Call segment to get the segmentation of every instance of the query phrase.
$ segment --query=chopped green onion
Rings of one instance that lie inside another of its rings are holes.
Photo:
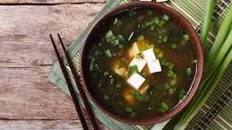
[[[138,67],[135,65],[129,67],[129,72],[128,70],[129,75],[136,73],[138,73]]]
[[[186,90],[182,89],[179,91],[178,98],[180,99],[184,96],[186,92],[184,91]]]
[[[149,100],[150,98],[150,96],[146,94],[144,96],[144,100],[142,101],[146,101],[145,102]]]
[[[169,107],[167,103],[163,102],[161,104],[161,110],[162,108],[165,112],[169,110]]]
[[[121,49],[125,46],[121,44],[117,47],[119,47]]]
[[[168,93],[169,95],[173,95],[176,91],[176,89],[174,88],[170,88],[168,91]]]
[[[118,36],[117,34],[117,38],[121,41],[124,41],[126,39],[120,34]]]
[[[162,18],[166,21],[168,21],[170,18],[168,15],[164,14]]]
[[[98,42],[98,46],[102,46],[102,45],[101,41],[99,44]]]
[[[136,112],[131,112],[130,114],[130,118],[134,118],[136,116]]]
[[[100,55],[101,53],[101,51],[97,50],[95,51],[95,55]]]
[[[119,39],[114,40],[112,43],[115,47],[116,46],[120,44]]]
[[[138,24],[137,27],[138,28],[140,29],[141,28],[141,24]]]
[[[121,26],[122,25],[122,21],[117,18],[115,18],[113,24],[117,26]]]
[[[114,20],[114,24],[117,24],[118,20],[118,18],[115,18]]]
[[[169,70],[167,74],[168,77],[175,78],[176,76],[176,74],[171,70]]]
[[[158,53],[155,55],[159,58],[162,58],[163,57],[163,53],[161,52],[159,53]]]
[[[162,40],[163,38],[162,34],[161,36],[160,34],[158,37],[159,40]]]
[[[191,68],[187,68],[186,71],[187,75],[189,76],[193,75],[191,74],[193,73]]]
[[[189,38],[188,34],[183,34],[181,44],[182,46],[186,45],[189,40]]]
[[[144,101],[148,101],[149,99],[149,95],[145,94],[141,94],[141,93],[137,91],[133,93],[134,98],[139,101],[143,102]]]
[[[154,26],[150,26],[149,29],[152,31],[154,31],[155,27]]]
[[[104,51],[105,55],[109,58],[113,57],[112,56],[111,51],[108,49]]]
[[[117,88],[121,88],[122,86],[123,85],[119,82],[116,82],[118,83],[114,86]]]
[[[165,42],[169,41],[168,40],[168,36],[165,35],[165,37],[164,35],[162,41]]]
[[[168,65],[168,69],[172,70],[175,66],[173,63],[169,63]]]
[[[122,25],[122,21],[120,20],[119,19],[116,25],[118,26],[118,27]]]
[[[166,22],[163,20],[161,20],[158,25],[160,27],[162,27]]]
[[[108,76],[109,74],[108,70],[107,72],[106,70],[103,74],[104,76]]]
[[[144,27],[147,27],[151,25],[151,23],[149,22],[145,22],[144,25]]]
[[[115,35],[113,33],[112,30],[109,30],[106,35],[106,39],[109,39]]]
[[[158,25],[160,21],[158,17],[155,17],[153,20],[156,25]]]
[[[132,108],[128,106],[128,107],[125,108],[125,111],[128,112],[133,112],[133,109]]]
[[[170,84],[166,83],[164,85],[165,90],[167,90],[171,88]]]
[[[188,41],[189,41],[189,37],[188,34],[184,34],[182,37],[185,42]]]
[[[108,95],[104,95],[103,97],[105,100],[109,100],[109,96]]]
[[[97,59],[93,58],[92,58],[90,62],[89,69],[91,71],[95,70],[94,69],[95,61]]]
[[[175,86],[177,82],[177,80],[176,79],[172,79],[171,81],[170,79],[170,84],[171,86]]]
[[[124,41],[125,40],[123,36],[121,35],[119,35],[115,36],[111,30],[109,31],[108,31],[105,37],[106,38],[106,42],[111,44],[115,46],[118,46],[120,43],[120,41]]]
[[[165,66],[167,61],[166,59],[161,59],[161,65]]]
[[[192,60],[192,64],[196,64],[197,62],[197,60]]]
[[[157,43],[161,43],[163,42],[159,39],[158,38]]]
[[[171,48],[174,49],[178,48],[177,47],[177,45],[175,44],[171,44]]]
[[[130,10],[129,12],[129,16],[132,17],[136,15],[136,11],[134,10]]]

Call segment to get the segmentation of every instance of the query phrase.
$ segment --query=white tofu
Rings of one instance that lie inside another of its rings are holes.
[[[143,56],[143,57],[147,62],[156,60],[156,58],[155,54],[153,50],[153,48],[149,48],[151,49],[148,49],[142,52]]]
[[[150,73],[155,73],[163,71],[162,70],[159,60],[154,60],[156,61],[151,61],[147,62],[148,68]]]
[[[137,90],[140,88],[145,81],[145,77],[144,79],[141,75],[137,74],[139,73],[135,73],[133,74],[127,79],[127,83],[132,87]]]
[[[136,65],[138,69],[139,72],[141,72],[145,66],[146,65],[146,61],[142,58],[138,57],[134,57],[134,58],[129,65],[129,66],[133,66]]]

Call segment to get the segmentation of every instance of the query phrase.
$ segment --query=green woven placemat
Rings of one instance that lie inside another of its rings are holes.
[[[170,6],[178,11],[184,15],[192,24],[196,31],[200,31],[201,27],[202,19],[204,15],[204,9],[206,6],[206,0],[171,0],[165,5]],[[79,51],[83,44],[83,40],[95,21],[100,17],[109,11],[114,7],[124,3],[131,2],[131,0],[108,0],[106,4],[102,10],[98,14],[85,30],[78,37],[71,45],[69,48],[69,52],[76,67],[79,68],[80,55]],[[113,130],[124,130],[151,129],[154,125],[146,126],[140,126],[130,125],[123,123],[117,121],[109,117],[103,113],[93,104],[92,105],[93,109],[96,116],[99,120],[109,128]],[[212,44],[215,37],[215,35],[220,25],[226,11],[226,10],[230,4],[231,0],[219,0],[217,6],[214,16],[215,21],[214,28],[211,29],[208,40]],[[49,77],[50,81],[58,87],[67,94],[68,94],[66,85],[64,81],[63,76],[60,69],[58,64],[55,63],[51,70]],[[227,114],[231,115],[231,111],[232,105],[228,104],[226,107],[224,116],[220,117],[220,120],[217,121],[216,124],[210,126],[211,129],[220,130],[226,128],[230,128],[232,129],[231,125],[232,123],[231,119]],[[210,108],[210,103],[215,102],[215,96],[211,96],[209,100],[205,106],[208,108],[203,108],[192,122],[188,129],[192,129],[199,124],[198,120],[199,120],[203,117],[199,116]],[[232,76],[232,72],[228,71],[227,72],[218,86],[218,88],[223,88],[219,90],[224,90],[224,88],[232,88],[227,84],[231,84]],[[213,94],[218,96],[218,91]],[[221,85],[225,83],[227,85]],[[229,81],[225,79],[230,79]]]

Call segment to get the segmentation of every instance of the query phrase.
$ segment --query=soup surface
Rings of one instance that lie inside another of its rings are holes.
[[[178,104],[183,98],[190,88],[194,75],[196,63],[193,45],[189,42],[189,37],[185,29],[180,26],[176,21],[166,14],[161,14],[151,9],[138,8],[133,10],[127,10],[114,15],[114,16],[102,22],[97,28],[88,50],[87,54],[88,58],[87,63],[88,67],[87,74],[89,83],[97,97],[106,108],[119,115],[134,119],[144,118],[162,114],[170,110]]]

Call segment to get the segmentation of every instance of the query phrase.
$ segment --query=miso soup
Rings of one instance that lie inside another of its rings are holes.
[[[190,88],[194,76],[196,65],[196,55],[193,46],[190,42],[188,34],[185,28],[182,27],[173,19],[169,15],[160,13],[151,9],[140,8],[132,10],[127,10],[119,13],[108,19],[103,21],[97,28],[96,32],[87,52],[87,71],[88,81],[93,91],[104,107],[119,115],[134,119],[139,119],[159,115],[169,111],[179,103],[183,99]]]

